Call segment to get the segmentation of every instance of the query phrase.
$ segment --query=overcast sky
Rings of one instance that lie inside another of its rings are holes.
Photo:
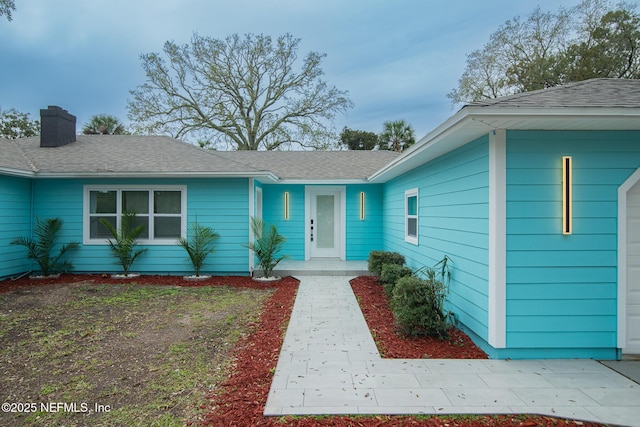
[[[515,1],[511,0],[456,0],[442,1],[412,0],[117,0],[15,0],[16,8],[12,23],[0,16],[0,110],[14,108],[38,120],[40,108],[56,104],[77,116],[79,128],[95,114],[111,114],[128,124],[126,105],[130,91],[145,81],[140,59],[142,53],[161,52],[165,41],[172,40],[180,44],[188,43],[194,31],[204,36],[223,38],[232,33],[261,33],[274,37],[287,33],[301,39],[299,59],[311,50],[328,55],[322,64],[325,80],[339,89],[348,91],[354,106],[347,114],[336,117],[335,126],[338,131],[347,126],[353,129],[381,132],[383,121],[405,119],[415,128],[417,137],[421,137],[455,113],[446,94],[455,88],[465,66],[466,54],[482,47],[489,37],[501,24],[517,15],[526,16],[538,5],[545,11],[556,11],[559,6],[569,7],[579,4],[578,0]]]

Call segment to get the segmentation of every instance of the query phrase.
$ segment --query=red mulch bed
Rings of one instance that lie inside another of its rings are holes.
[[[27,276],[21,278],[16,280],[6,279],[0,282],[0,293],[2,293],[22,287],[31,285],[44,286],[61,283],[75,283],[85,281],[91,281],[98,284],[115,285],[134,282],[141,285],[156,285],[177,286],[194,287],[220,285],[225,285],[243,287],[249,287],[261,289],[267,289],[273,287],[273,284],[254,281],[250,277],[230,276],[215,276],[205,280],[199,281],[186,281],[181,276],[159,275],[141,275],[138,277],[130,279],[113,279],[110,274],[62,274],[58,279],[33,279]]]
[[[204,286],[225,285],[265,289],[270,288],[277,290],[265,303],[260,319],[254,326],[254,331],[236,346],[234,369],[226,381],[211,394],[203,408],[206,412],[202,424],[219,427],[224,426],[276,426],[289,425],[302,427],[321,426],[347,427],[402,426],[492,427],[507,426],[531,427],[542,426],[574,426],[599,427],[594,423],[583,423],[539,416],[463,416],[459,417],[366,416],[294,417],[266,417],[262,415],[288,320],[291,313],[299,281],[289,277],[274,283],[258,283],[246,277],[215,277],[201,282],[187,282],[176,276],[141,276],[131,281],[141,284],[156,285]],[[451,341],[465,344],[447,344],[437,341],[445,350],[437,349],[434,342],[427,344],[414,340],[407,340],[394,335],[392,318],[385,311],[384,295],[379,284],[370,278],[358,278],[351,282],[354,291],[360,300],[369,326],[374,332],[379,345],[384,348],[385,357],[413,358],[428,354],[432,357],[472,357],[481,358],[487,356],[470,350],[471,346],[466,335],[454,335]],[[0,293],[24,286],[34,285],[45,286],[57,283],[73,283],[88,280],[98,283],[116,285],[124,281],[111,279],[109,275],[62,275],[59,279],[34,280],[24,277],[15,281],[5,280],[0,282]]]
[[[488,357],[482,350],[478,348],[468,336],[457,328],[452,328],[448,331],[450,336],[449,340],[441,340],[429,337],[417,338],[408,338],[397,335],[393,315],[389,307],[388,300],[375,276],[362,276],[351,280],[351,286],[360,303],[363,314],[374,337],[381,355],[386,358],[405,358],[409,359],[428,358],[471,359],[487,359]]]

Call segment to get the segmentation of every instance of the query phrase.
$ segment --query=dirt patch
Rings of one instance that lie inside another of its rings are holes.
[[[14,403],[13,411],[0,412],[0,425],[151,425],[182,425],[187,419],[198,420],[203,396],[227,376],[235,343],[252,329],[264,302],[274,291],[262,285],[256,286],[248,278],[213,281],[183,288],[180,278],[145,277],[141,283],[116,281],[98,276],[80,278],[70,276],[66,278],[34,285],[28,280],[0,285],[12,289],[0,295],[0,401]]]

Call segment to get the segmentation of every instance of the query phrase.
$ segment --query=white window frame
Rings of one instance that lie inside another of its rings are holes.
[[[116,205],[117,203],[116,214],[117,222],[119,227],[122,214],[122,191],[148,191],[150,195],[149,213],[143,215],[149,217],[149,239],[139,239],[138,242],[145,245],[178,245],[177,238],[153,238],[153,228],[155,216],[162,217],[168,215],[153,213],[153,192],[158,191],[181,191],[181,210],[180,214],[181,224],[181,237],[186,238],[187,200],[187,186],[163,185],[154,186],[146,185],[85,185],[83,193],[83,244],[88,245],[103,245],[108,244],[108,239],[101,238],[97,239],[90,238],[90,195],[91,191],[117,191]]]
[[[411,188],[413,189],[406,190],[404,199],[405,217],[404,223],[405,225],[405,241],[414,245],[418,245],[419,228],[419,192],[418,188]],[[409,198],[413,197],[417,198],[416,199],[416,215],[409,215]],[[409,226],[408,224],[410,219],[415,219],[416,225],[416,235],[414,236],[409,234]]]

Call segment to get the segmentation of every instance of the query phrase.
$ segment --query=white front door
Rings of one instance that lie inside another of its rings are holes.
[[[307,187],[306,196],[307,201],[306,226],[306,250],[306,259],[313,258],[344,258],[344,191],[343,187]]]
[[[631,354],[640,354],[640,183],[636,183],[627,193],[627,279],[626,284],[627,288],[626,307],[626,344],[624,352]]]

